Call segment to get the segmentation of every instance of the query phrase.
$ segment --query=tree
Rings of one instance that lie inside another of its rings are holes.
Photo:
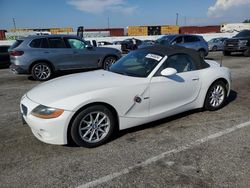
[[[246,19],[243,23],[250,23],[250,19]]]

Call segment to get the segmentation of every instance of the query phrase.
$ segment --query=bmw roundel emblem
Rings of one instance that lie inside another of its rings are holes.
[[[136,103],[141,103],[142,99],[140,98],[142,97],[136,96],[135,95],[134,100]]]

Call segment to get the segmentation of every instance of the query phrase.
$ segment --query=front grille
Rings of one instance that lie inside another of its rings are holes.
[[[228,39],[230,40],[226,40],[225,44],[227,45],[225,46],[238,46],[238,40],[234,39]]]
[[[27,116],[28,109],[25,105],[21,104],[22,111],[23,115]]]

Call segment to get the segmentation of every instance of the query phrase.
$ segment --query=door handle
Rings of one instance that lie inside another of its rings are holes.
[[[199,78],[193,78],[192,81],[199,81]]]
[[[77,54],[78,52],[77,51],[73,51],[73,54]]]
[[[47,54],[49,53],[51,53],[47,51],[43,52]]]

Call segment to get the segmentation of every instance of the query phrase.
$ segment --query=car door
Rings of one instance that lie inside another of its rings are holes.
[[[199,77],[199,72],[196,68],[194,63],[191,57],[186,54],[175,54],[177,55],[170,56],[164,63],[158,71],[154,77],[152,77],[150,85],[150,116],[161,115],[160,117],[164,117],[172,111],[177,109],[177,112],[180,107],[184,108],[186,104],[187,105],[192,103],[196,99],[198,95],[200,90],[201,84]],[[172,76],[167,77],[161,76],[160,72],[165,68],[169,68],[167,67],[173,68],[177,70],[177,74]]]
[[[87,43],[85,41],[75,38],[70,38],[66,37],[64,39],[69,49],[70,48],[72,51],[72,60],[78,69],[92,68],[96,68],[98,66],[99,58],[100,60],[100,55],[96,49],[95,47],[88,47]]]
[[[73,64],[72,61],[72,57],[71,59],[72,53],[72,51],[67,48],[62,38],[60,37],[50,37],[48,38],[49,48],[45,49],[44,47],[43,52],[47,59],[53,63],[56,68],[57,69],[62,70],[66,70],[75,68],[74,62]]]

